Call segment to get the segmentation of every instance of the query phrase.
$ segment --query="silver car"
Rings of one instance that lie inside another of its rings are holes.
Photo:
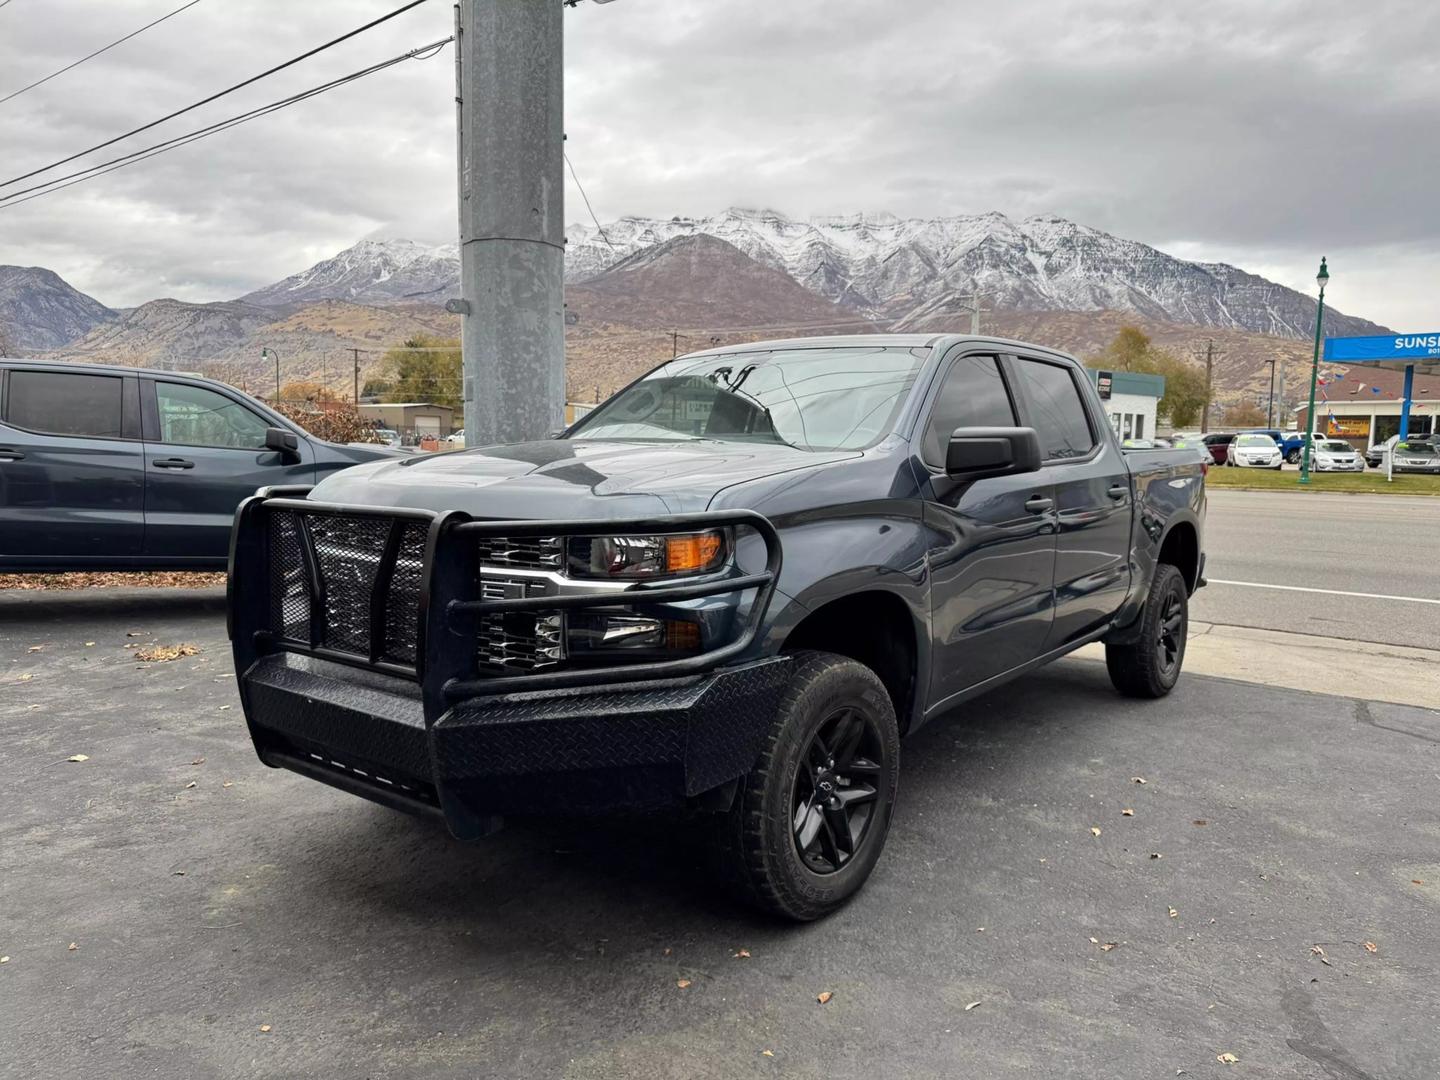
[[[1314,471],[1324,471],[1343,472],[1347,471],[1360,472],[1365,471],[1365,460],[1350,443],[1341,440],[1328,439],[1316,441],[1313,445],[1311,466]]]
[[[1282,468],[1283,458],[1281,450],[1271,436],[1258,433],[1241,433],[1229,445],[1227,453],[1227,465],[1256,468],[1268,468],[1278,470]]]
[[[1396,442],[1392,447],[1393,461],[1393,473],[1419,473],[1440,474],[1440,455],[1431,441],[1423,441],[1408,440]]]

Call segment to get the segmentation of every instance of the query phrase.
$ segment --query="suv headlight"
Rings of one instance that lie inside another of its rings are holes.
[[[729,556],[732,545],[730,529],[715,529],[686,534],[574,537],[568,543],[567,570],[572,578],[629,580],[685,576],[709,572],[719,568]]]

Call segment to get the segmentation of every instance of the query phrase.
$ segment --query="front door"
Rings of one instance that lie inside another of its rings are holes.
[[[142,385],[142,401],[145,411],[145,555],[154,558],[215,561],[227,558],[231,525],[238,504],[262,486],[314,483],[314,468],[309,444],[302,438],[297,455],[285,456],[264,446],[269,422],[239,400],[210,387],[155,379]]]
[[[1123,604],[1129,589],[1132,510],[1129,472],[1120,450],[1111,439],[1101,437],[1103,417],[1087,405],[1078,372],[1069,364],[1022,356],[1012,359],[1024,423],[1039,432],[1047,477],[1053,484],[1059,526],[1056,538],[1054,619],[1044,651],[1062,647],[1106,625]]]
[[[933,649],[929,698],[932,708],[1041,654],[1052,620],[1056,519],[1053,488],[1045,472],[956,483],[944,474],[945,451],[951,432],[960,427],[1014,427],[1017,422],[1014,395],[998,358],[987,353],[958,356],[943,373],[917,445],[915,460],[929,487],[924,513],[933,544],[928,554],[931,583]]]
[[[15,368],[4,371],[3,416],[0,420],[0,563],[10,560],[29,565],[80,565],[139,556],[143,531],[143,470],[137,380],[124,375]]]

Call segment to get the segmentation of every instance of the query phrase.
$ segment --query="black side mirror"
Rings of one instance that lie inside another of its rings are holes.
[[[295,433],[279,427],[270,427],[266,429],[265,448],[282,454],[282,456],[298,458],[299,439]]]
[[[1037,432],[1030,428],[993,428],[967,427],[954,430],[948,445],[946,459],[946,472],[952,479],[967,480],[1034,472],[1040,470],[1042,458]]]

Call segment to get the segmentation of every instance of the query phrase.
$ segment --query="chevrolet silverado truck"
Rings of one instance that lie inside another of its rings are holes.
[[[711,814],[715,853],[728,881],[762,909],[799,921],[825,916],[858,891],[879,860],[897,800],[901,737],[973,698],[1091,642],[1103,641],[1112,682],[1123,695],[1159,699],[1175,685],[1185,656],[1188,599],[1204,579],[1205,456],[1196,449],[1122,451],[1096,392],[1075,360],[1041,347],[968,335],[878,335],[752,343],[666,361],[553,439],[354,466],[307,488],[265,488],[241,505],[234,524],[229,581],[229,625],[246,720],[260,759],[398,809],[439,817],[459,839],[482,838],[508,815],[611,813],[677,806]]]

